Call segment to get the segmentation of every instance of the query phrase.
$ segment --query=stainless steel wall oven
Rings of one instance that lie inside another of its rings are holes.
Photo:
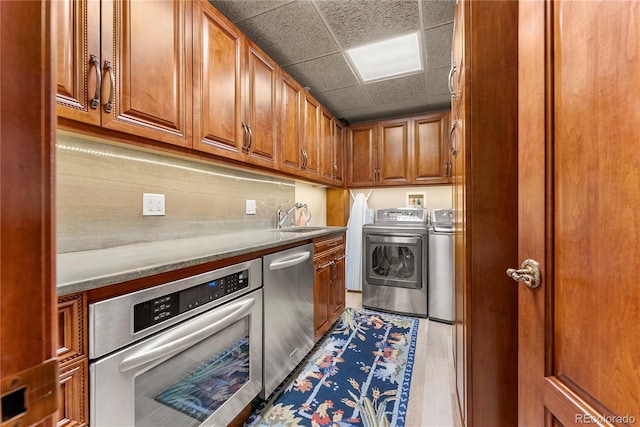
[[[428,276],[427,271],[428,241],[427,218],[424,210],[407,208],[395,208],[376,210],[373,224],[368,224],[363,227],[363,246],[364,250],[363,265],[363,307],[426,317],[427,309]]]
[[[91,304],[89,308],[90,406],[91,425],[95,427],[108,426],[227,426],[262,390],[262,317],[263,313],[262,264],[260,258],[137,292]]]

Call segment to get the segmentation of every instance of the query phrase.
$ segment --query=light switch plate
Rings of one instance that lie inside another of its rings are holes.
[[[143,193],[143,216],[165,216],[165,195],[163,194]]]
[[[246,206],[245,213],[248,215],[255,215],[256,213],[256,201],[254,200],[246,200]]]

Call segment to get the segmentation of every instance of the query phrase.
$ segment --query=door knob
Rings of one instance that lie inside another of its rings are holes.
[[[540,270],[539,265],[537,261],[530,259],[526,259],[521,265],[521,269],[515,269],[509,268],[506,272],[509,277],[516,281],[520,282],[524,282],[527,287],[534,289],[539,287],[541,278]]]

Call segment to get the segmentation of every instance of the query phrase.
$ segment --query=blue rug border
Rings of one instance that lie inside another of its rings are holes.
[[[421,318],[406,314],[395,313],[373,310],[368,308],[346,307],[342,314],[335,320],[333,324],[314,345],[305,357],[287,377],[266,400],[256,398],[252,405],[252,414],[245,422],[243,427],[250,427],[259,422],[267,408],[275,402],[286,389],[291,381],[298,375],[299,371],[306,365],[308,361],[335,331],[342,323],[343,314],[348,311],[356,311],[359,313],[379,315],[401,319],[411,319],[413,323],[411,334],[410,352],[407,356],[407,367],[404,374],[404,381],[400,391],[400,398],[398,402],[398,416],[395,423],[390,426],[395,427],[406,427],[406,412],[407,412],[415,360],[415,355],[417,347],[417,337]]]

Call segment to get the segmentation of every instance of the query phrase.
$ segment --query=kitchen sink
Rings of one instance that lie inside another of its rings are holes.
[[[325,227],[309,227],[303,226],[305,227],[295,227],[276,229],[272,231],[281,232],[288,232],[293,233],[293,232],[297,233],[310,232],[324,230],[328,229]]]

